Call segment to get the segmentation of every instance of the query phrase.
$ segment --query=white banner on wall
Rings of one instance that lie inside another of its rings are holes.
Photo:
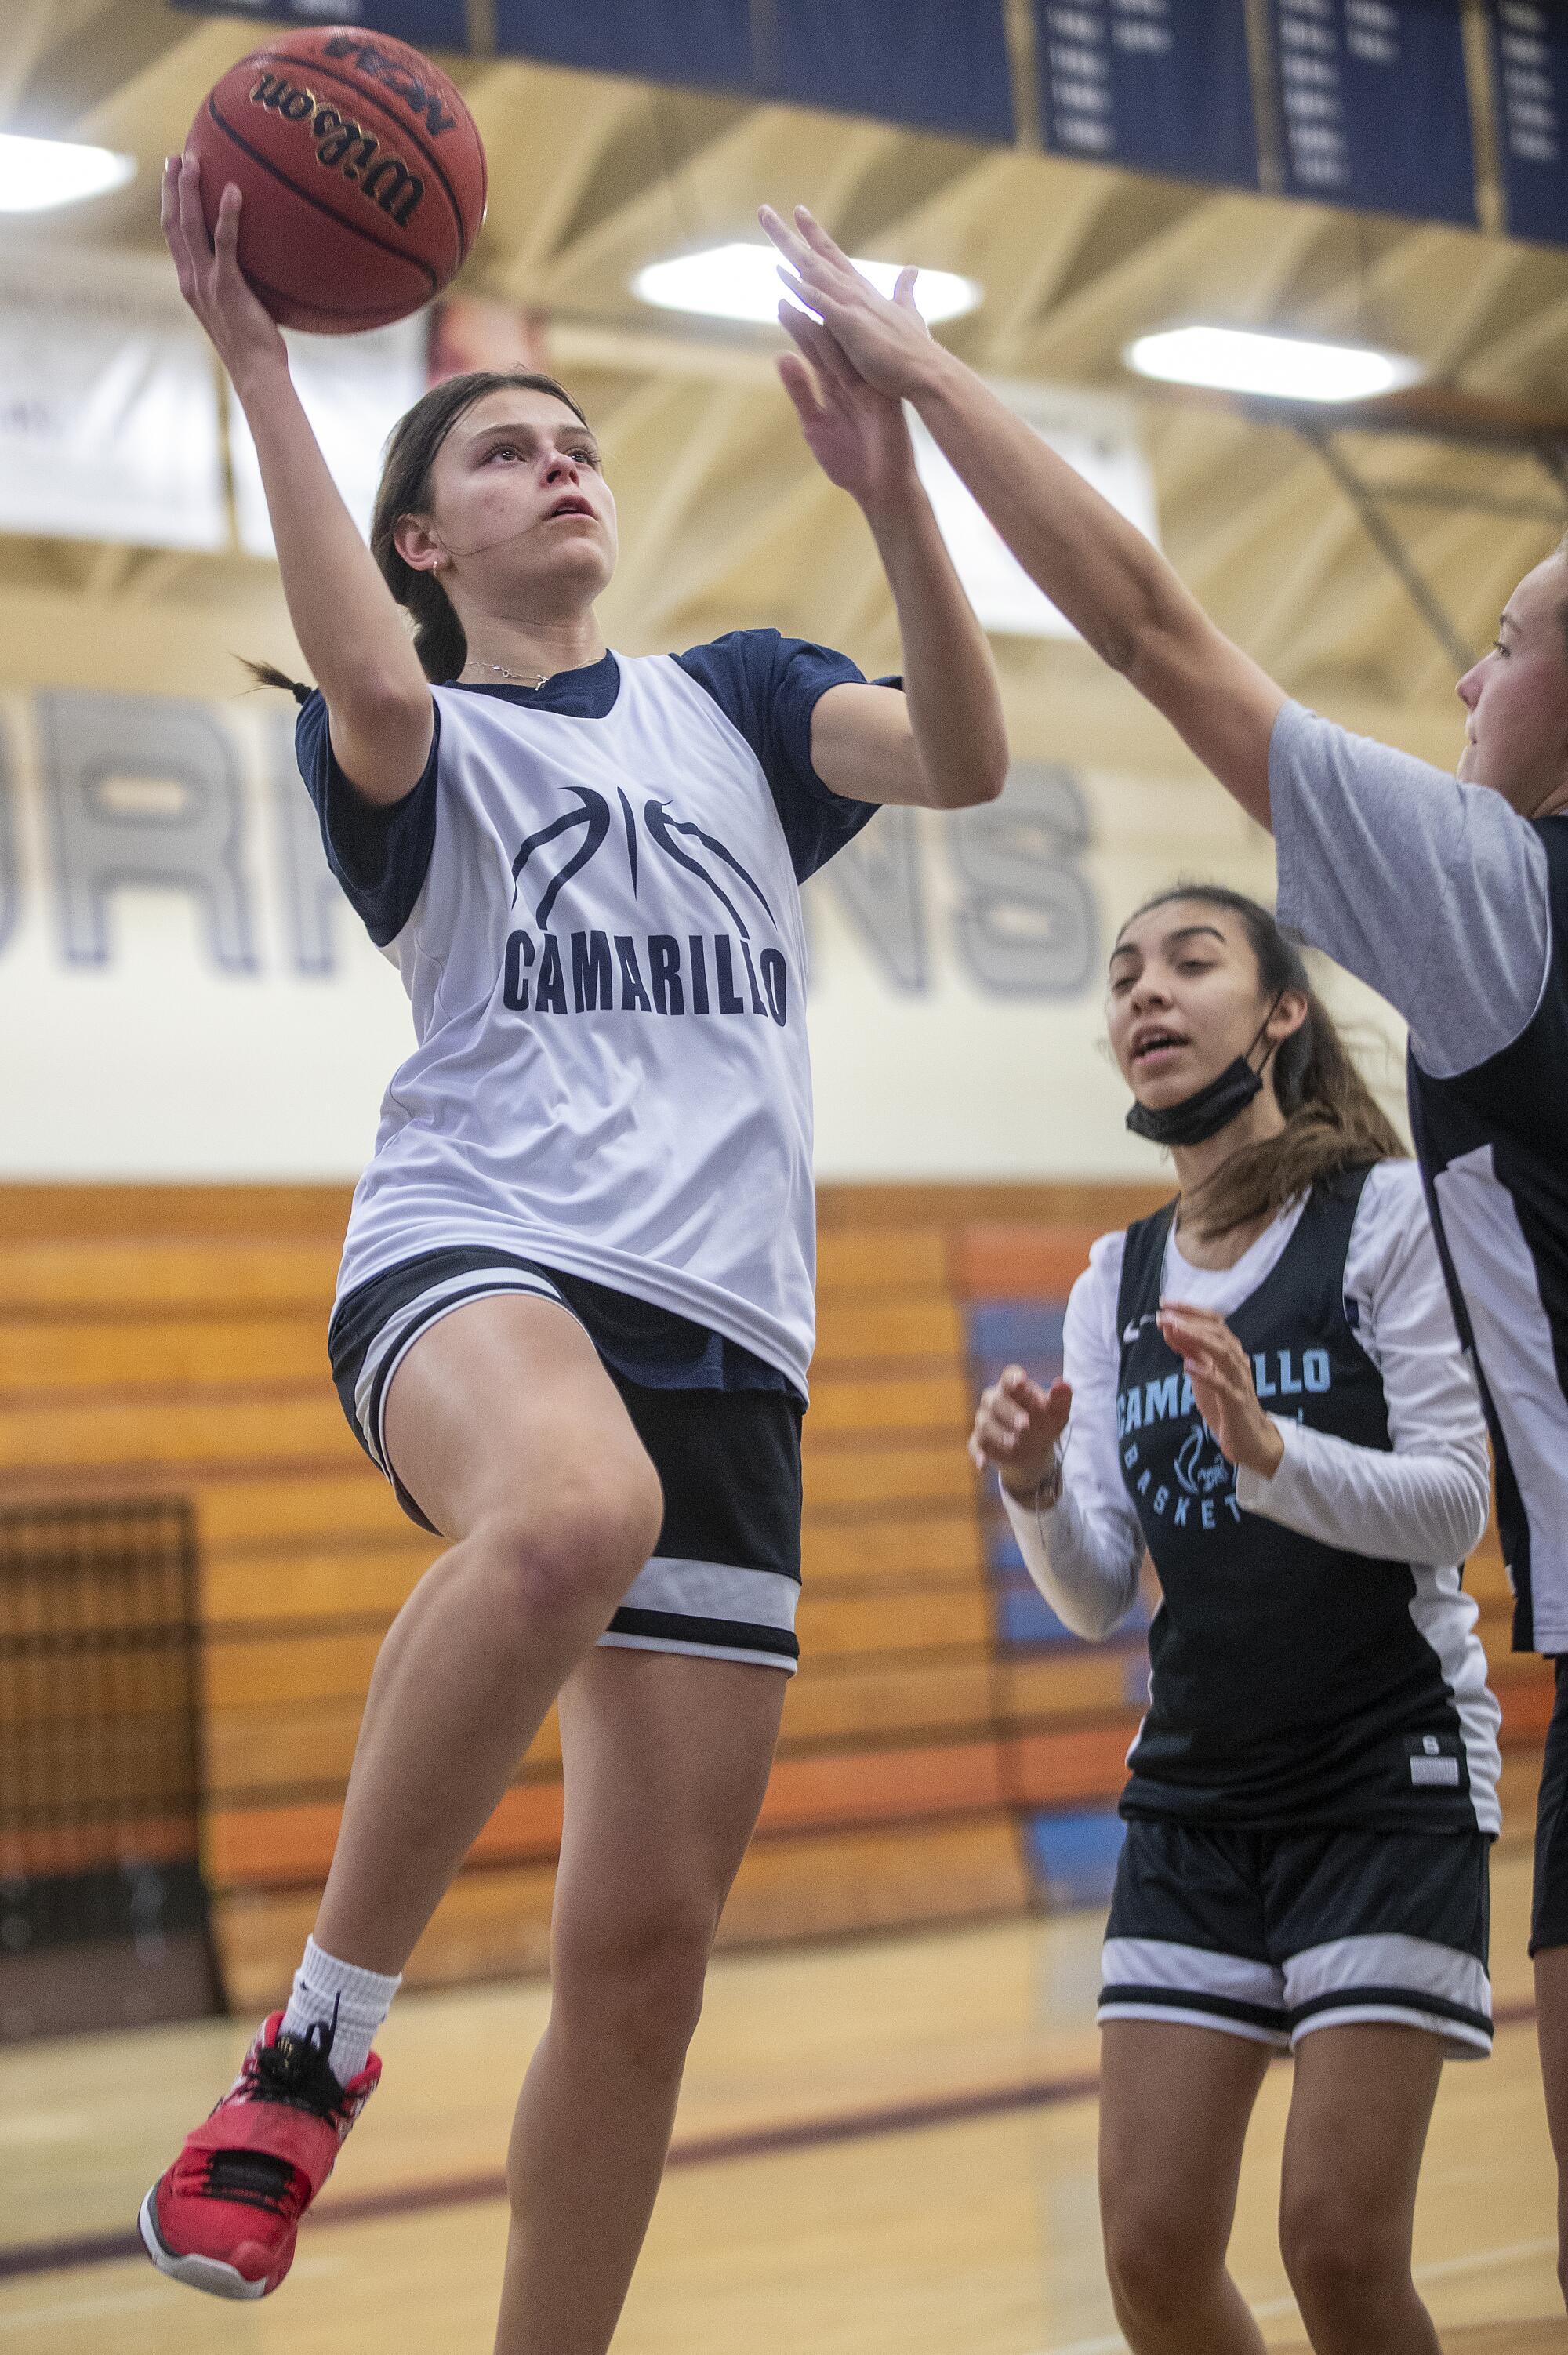
[[[1072,638],[1078,634],[1022,568],[917,415],[908,410],[920,473],[955,568],[984,629],[997,634]],[[1077,393],[1024,382],[993,378],[991,388],[1071,466],[1149,539],[1160,545],[1154,479],[1140,442],[1133,404],[1115,396]]]
[[[385,1083],[412,1044],[399,975],[370,945],[329,875],[292,751],[293,710],[280,697],[219,705],[155,697],[46,690],[0,700],[0,1179],[351,1179],[368,1157]],[[817,1169],[825,1178],[1087,1178],[1157,1174],[1161,1157],[1125,1131],[1125,1093],[1104,1045],[1104,962],[1116,926],[1139,899],[1179,876],[1204,872],[1269,896],[1272,848],[1215,786],[1021,762],[998,804],[952,816],[889,808],[806,888],[813,945],[810,1021],[817,1084]],[[1388,1011],[1340,977],[1334,1002],[1392,1030]],[[1398,1103],[1398,1050],[1384,1046],[1371,1071]]]
[[[425,389],[429,336],[428,313],[390,325],[346,338],[286,331],[293,378],[333,477],[363,535],[368,536],[383,444],[392,427]],[[229,390],[229,428],[237,526],[241,547],[247,554],[272,557],[275,549],[253,442],[231,387]]]
[[[221,549],[229,538],[213,358],[208,344],[181,299],[166,259],[43,247],[0,241],[0,529],[188,549]]]

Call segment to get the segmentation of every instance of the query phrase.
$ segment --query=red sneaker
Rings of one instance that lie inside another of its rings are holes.
[[[139,2212],[140,2232],[149,2257],[161,2272],[189,2286],[229,2299],[256,2299],[277,2288],[293,2263],[299,2221],[332,2171],[340,2146],[379,2079],[382,2064],[375,2054],[347,2087],[341,2086],[328,2065],[333,2031],[323,2025],[300,2037],[282,2032],[283,2012],[269,2017],[249,2051],[235,2084],[187,2141],[178,2158],[149,2191]]]

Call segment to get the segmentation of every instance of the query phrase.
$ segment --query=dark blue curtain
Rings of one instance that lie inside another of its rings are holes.
[[[766,0],[757,13],[759,79],[763,89],[789,100],[996,143],[1012,144],[1015,120],[1002,0]]]
[[[465,0],[364,0],[362,6],[347,0],[336,21],[368,32],[383,32],[422,48],[466,48],[469,40]],[[291,25],[318,29],[334,19],[325,19],[320,7],[308,5],[308,0],[173,0],[173,5],[191,14],[224,14],[257,18],[259,37],[283,19]]]
[[[751,0],[496,0],[497,46],[502,52],[677,84],[749,93],[753,86]]]

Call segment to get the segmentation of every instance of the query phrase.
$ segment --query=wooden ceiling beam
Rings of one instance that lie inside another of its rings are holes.
[[[786,116],[782,110],[756,109],[742,114],[667,172],[660,170],[634,188],[587,231],[553,253],[539,288],[540,299],[581,309],[595,303],[606,310],[635,307],[625,290],[635,267],[664,251],[748,234],[762,237],[753,218],[759,191],[800,188],[808,202],[837,166],[846,129],[824,118]]]
[[[729,464],[736,434],[752,410],[747,396],[731,385],[717,384],[694,401],[678,406],[677,447],[656,474],[657,489],[649,505],[637,517],[635,536],[622,556],[611,592],[614,610],[635,613],[656,602],[656,585],[667,577],[681,546],[699,536],[698,509],[707,485]]]
[[[1034,240],[1036,249],[1011,289],[995,295],[991,319],[981,323],[987,365],[1003,371],[1023,367],[1032,337],[1117,191],[1116,176],[1085,174],[1079,177],[1052,218]]]
[[[1406,611],[1406,592],[1395,575],[1380,561],[1366,561],[1354,585],[1318,599],[1316,616],[1297,628],[1278,667],[1289,674],[1282,683],[1306,678],[1319,665],[1331,662],[1337,655],[1352,662],[1365,659],[1368,645],[1377,645],[1379,629],[1391,614]],[[1403,534],[1409,559],[1426,581],[1441,587],[1446,566],[1464,557],[1477,527],[1474,517],[1445,514]]]
[[[550,361],[563,371],[577,369],[638,378],[678,378],[763,388],[777,385],[775,357],[784,348],[783,335],[662,330],[556,311],[549,316],[544,335]]]
[[[1456,568],[1450,592],[1456,599],[1456,620],[1478,649],[1492,634],[1499,615],[1515,586],[1544,551],[1548,538],[1524,526],[1509,528],[1493,524],[1483,543],[1463,568]],[[1456,685],[1452,666],[1424,637],[1421,650],[1423,657],[1413,668],[1406,692],[1409,702],[1420,706],[1443,698]]]
[[[539,299],[544,275],[555,258],[560,241],[606,154],[644,106],[643,95],[634,84],[582,79],[586,85],[576,106],[547,105],[529,109],[536,123],[526,142],[490,136],[493,155],[492,219],[486,230],[505,250],[485,274],[486,290],[501,299],[526,304]],[[483,133],[491,111],[515,115],[527,101],[526,94],[515,91],[475,111]]]
[[[710,595],[715,588],[809,521],[815,523],[825,508],[842,496],[809,462],[780,490],[760,496],[751,513],[730,520],[722,532],[710,535],[705,544],[689,532],[684,541],[686,554],[667,563],[656,593],[650,595],[639,618],[644,633],[656,637],[681,612]]]
[[[1210,197],[1056,306],[1028,350],[1029,367],[1044,375],[1063,368],[1100,375],[1126,336],[1163,323],[1190,307],[1195,289],[1219,271],[1228,283],[1241,269],[1249,274],[1266,264],[1276,244],[1281,224],[1270,201],[1224,193]]]

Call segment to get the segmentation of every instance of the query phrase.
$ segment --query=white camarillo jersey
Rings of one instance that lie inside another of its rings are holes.
[[[809,715],[822,691],[861,676],[845,658],[756,631],[676,657],[607,657],[541,691],[435,687],[437,739],[421,784],[389,814],[368,806],[335,768],[319,697],[301,712],[299,752],[336,870],[409,990],[417,1044],[387,1089],[374,1156],[357,1188],[339,1277],[339,1298],[400,1262],[458,1245],[493,1246],[605,1284],[735,1340],[804,1390],[814,1341],[815,1234],[804,931],[797,882],[865,824],[871,807],[834,796],[809,768]]]

